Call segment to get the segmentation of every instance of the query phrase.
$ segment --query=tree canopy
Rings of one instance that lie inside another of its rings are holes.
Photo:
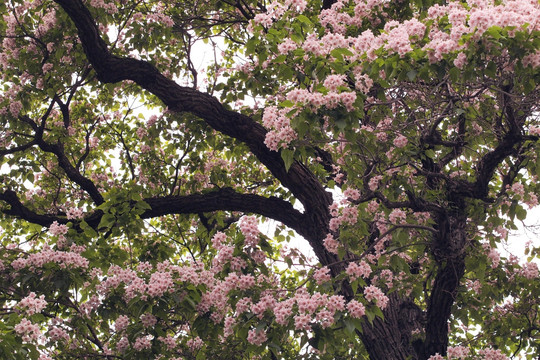
[[[0,357],[7,359],[420,359],[536,359],[540,353],[539,244],[521,244],[526,254],[505,254],[508,236],[538,203],[540,167],[540,3],[536,0],[479,0],[457,1],[417,0],[263,0],[11,0],[0,2]],[[302,237],[312,250],[298,247]]]

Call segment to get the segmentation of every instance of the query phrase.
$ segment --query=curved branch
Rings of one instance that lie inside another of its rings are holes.
[[[40,138],[36,140],[38,145],[43,151],[53,153],[57,157],[59,166],[63,169],[69,179],[81,186],[82,189],[86,191],[97,205],[101,205],[104,201],[103,197],[93,182],[81,174],[78,169],[73,166],[65,154],[64,149],[61,143],[53,144],[46,143],[43,139]]]
[[[238,211],[248,213],[255,213],[281,222],[302,234],[306,233],[305,225],[303,226],[304,215],[297,210],[288,202],[276,197],[271,197],[267,198],[259,195],[239,193],[230,188],[224,188],[217,191],[210,192],[205,194],[197,194],[181,196],[169,196],[149,198],[143,200],[152,208],[142,213],[141,218],[145,219],[157,217],[170,214],[193,214],[217,211]]]
[[[304,206],[307,215],[305,220],[311,221],[312,230],[305,235],[322,263],[327,261],[329,256],[322,244],[322,240],[328,232],[328,225],[330,218],[328,207],[332,202],[331,194],[327,192],[308,168],[296,161],[287,171],[279,152],[269,150],[264,143],[266,132],[264,127],[247,116],[227,109],[214,97],[191,88],[181,86],[164,76],[152,65],[147,62],[130,58],[122,58],[111,54],[106,43],[102,38],[92,16],[81,0],[55,0],[64,10],[72,20],[77,28],[79,37],[87,57],[97,74],[98,80],[104,83],[112,83],[128,80],[133,81],[146,90],[157,96],[173,112],[189,112],[203,119],[209,126],[222,133],[245,143],[251,151],[269,170]]]
[[[259,195],[238,193],[230,188],[226,188],[204,194],[196,194],[181,196],[170,196],[147,198],[143,200],[151,207],[139,216],[143,219],[148,219],[171,214],[194,214],[217,211],[238,211],[246,213],[256,213],[281,222],[304,236],[309,235],[310,227],[305,220],[305,216],[297,210],[287,201],[274,197],[267,198]],[[68,220],[64,217],[39,214],[25,206],[20,200],[15,192],[7,189],[4,193],[0,193],[0,200],[4,201],[9,204],[11,208],[3,211],[5,214],[17,217],[33,223],[48,227],[55,221],[64,225]],[[102,211],[97,211],[83,218],[89,225],[96,230],[104,213]],[[75,222],[75,227],[79,226]]]
[[[11,190],[7,190],[0,194],[0,200],[4,201],[12,207],[8,210],[3,210],[2,212],[8,215],[23,219],[29,222],[47,227],[51,225],[55,220],[59,223],[67,223],[67,220],[56,216],[39,214],[31,210],[22,203],[15,192]]]

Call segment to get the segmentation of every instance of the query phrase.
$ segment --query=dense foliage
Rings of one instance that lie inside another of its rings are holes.
[[[0,3],[0,357],[5,359],[476,359],[537,358],[540,353],[540,288],[537,245],[523,244],[526,254],[505,255],[508,235],[538,202],[540,137],[540,3],[536,0],[480,0],[458,1],[414,0],[278,0],[274,1],[230,0],[9,0]]]

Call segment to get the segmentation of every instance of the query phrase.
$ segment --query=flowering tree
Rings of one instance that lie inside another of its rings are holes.
[[[401,1],[364,0],[190,1],[134,0],[10,0],[1,3],[0,184],[0,358],[14,359],[477,359],[536,358],[540,352],[540,284],[537,263],[539,248],[525,243],[526,257],[501,254],[510,232],[538,202],[539,186],[540,6],[537,0]],[[215,58],[204,71],[194,49],[202,41]],[[314,258],[297,249],[300,236],[309,242]],[[269,232],[258,229],[273,219]]]

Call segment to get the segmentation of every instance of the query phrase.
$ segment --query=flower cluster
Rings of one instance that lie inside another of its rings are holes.
[[[22,337],[22,340],[26,342],[36,342],[41,335],[41,333],[38,324],[33,324],[30,320],[26,319],[22,319],[19,324],[15,325],[14,329],[17,334]]]
[[[259,240],[259,235],[258,222],[256,216],[243,216],[240,221],[240,229],[242,233],[245,237],[245,242],[246,246],[250,247],[254,247],[258,244]]]
[[[28,296],[24,298],[18,303],[18,307],[23,309],[27,315],[32,315],[40,312],[44,309],[47,304],[47,302],[44,295],[42,295],[38,298],[36,298],[36,294],[32,291]]]

